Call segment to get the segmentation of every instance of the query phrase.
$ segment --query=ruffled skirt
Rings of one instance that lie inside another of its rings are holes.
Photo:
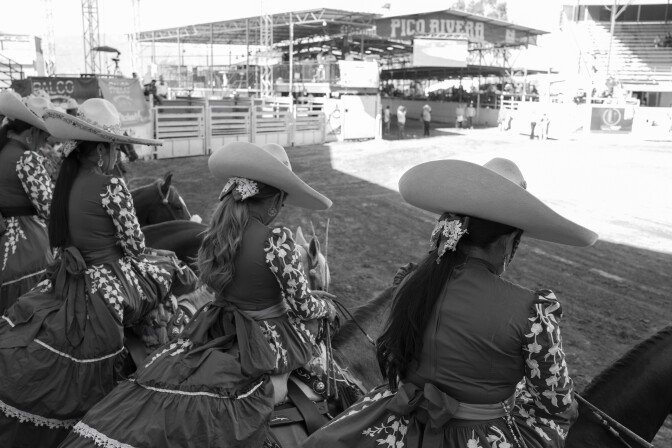
[[[0,437],[0,446],[52,447],[57,445],[84,414],[114,388],[120,379],[116,372],[128,353],[124,347],[123,325],[132,325],[169,296],[176,287],[184,287],[176,278],[179,271],[169,258],[152,256],[127,257],[87,267],[78,252],[64,253],[60,259],[49,268],[48,277],[17,301],[0,320]]]
[[[274,391],[269,375],[286,373],[307,363],[312,357],[313,349],[305,334],[291,322],[288,315],[256,321],[233,306],[221,306],[211,303],[201,309],[176,342],[166,345],[147,357],[134,378],[123,383],[89,411],[64,442],[62,447],[91,447],[98,446],[121,447],[261,447],[269,430],[269,422],[274,403]]]
[[[46,225],[36,215],[5,218],[7,230],[0,238],[0,315],[15,302],[17,298],[26,293],[41,280],[46,268],[54,259],[50,248]]]

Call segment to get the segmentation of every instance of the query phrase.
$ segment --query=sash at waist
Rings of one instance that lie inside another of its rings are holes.
[[[115,245],[111,245],[106,247],[88,251],[83,249],[80,250],[81,255],[87,266],[98,265],[106,263],[111,263],[117,261],[124,256],[123,249],[120,247]]]
[[[221,296],[220,294],[217,294],[212,306],[224,307],[233,306],[240,312],[257,321],[280,317],[286,314],[289,308],[284,299],[269,307],[259,310],[245,310],[237,303],[230,301],[228,297]]]

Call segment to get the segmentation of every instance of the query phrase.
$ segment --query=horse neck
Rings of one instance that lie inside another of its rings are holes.
[[[652,440],[667,416],[672,410],[672,343],[672,327],[668,327],[632,349],[618,361],[598,376],[586,389],[582,395],[589,401],[613,418],[647,440]]]
[[[351,312],[354,319],[348,319],[341,327],[332,342],[335,347],[341,347],[349,343],[364,337],[357,325],[358,323],[374,340],[380,335],[380,331],[387,318],[387,312],[391,304],[392,298],[395,288],[389,288],[368,302],[355,308]]]

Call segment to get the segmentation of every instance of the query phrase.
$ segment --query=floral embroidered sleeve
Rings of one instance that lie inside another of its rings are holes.
[[[529,333],[524,334],[523,352],[526,364],[525,368],[526,372],[525,380],[527,389],[536,408],[547,412],[549,416],[557,415],[568,410],[572,404],[573,396],[573,382],[569,375],[562,343],[559,324],[562,314],[562,309],[553,292],[548,290],[541,290],[536,292],[537,298],[530,313],[529,322]]]
[[[324,300],[311,296],[306,279],[303,272],[298,251],[290,231],[285,228],[276,228],[271,231],[271,235],[265,244],[266,258],[266,263],[275,275],[285,299],[294,312],[301,318],[305,320],[327,316],[328,306]]]
[[[21,183],[36,211],[38,216],[44,220],[48,220],[52,200],[53,188],[53,183],[51,178],[44,165],[45,160],[43,156],[33,151],[25,151],[20,157],[16,166],[16,172]]]
[[[133,204],[132,197],[123,180],[116,177],[111,177],[109,182],[104,188],[101,194],[103,207],[107,213],[112,219],[116,231],[115,236],[127,255],[138,255],[145,252],[145,239],[140,227]]]

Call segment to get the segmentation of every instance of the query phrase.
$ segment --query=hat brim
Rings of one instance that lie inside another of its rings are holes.
[[[523,188],[491,170],[482,166],[468,162],[455,160],[441,160],[421,164],[410,169],[399,180],[399,190],[404,200],[417,207],[438,214],[449,212],[476,217],[512,226],[523,230],[525,235],[536,239],[574,246],[589,246],[595,243],[598,237],[596,233],[563,217]]]
[[[22,101],[9,91],[4,92],[0,92],[0,112],[11,119],[19,120],[25,122],[46,132],[48,131],[44,120],[33,113]]]
[[[79,118],[57,110],[50,110],[44,113],[44,119],[48,132],[53,136],[57,138],[73,140],[136,144],[154,146],[162,146],[162,141],[153,139],[144,139],[130,136],[120,135],[89,123]]]
[[[262,148],[254,144],[245,142],[237,142],[215,151],[209,158],[208,164],[211,174],[224,183],[231,177],[242,177],[261,182],[279,189],[287,193],[286,203],[307,209],[320,210],[328,209],[332,205],[332,201],[312,188],[302,180],[290,169],[279,160]]]

